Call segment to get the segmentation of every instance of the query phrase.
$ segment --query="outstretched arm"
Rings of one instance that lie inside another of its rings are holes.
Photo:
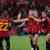
[[[24,19],[17,20],[13,20],[13,22],[17,23],[18,22],[24,22],[30,20],[28,18],[24,18]]]
[[[37,18],[32,16],[31,19],[32,17],[35,21],[40,22],[41,22],[41,19],[37,19]]]
[[[32,17],[35,21],[40,22],[42,22],[46,20],[47,19],[39,19],[35,17]]]

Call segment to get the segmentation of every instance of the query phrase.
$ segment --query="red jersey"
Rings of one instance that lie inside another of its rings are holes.
[[[3,37],[7,37],[11,34],[8,33],[8,23],[9,25],[8,19],[0,19],[0,38]]]
[[[48,21],[48,31],[50,34],[50,18]]]
[[[47,21],[47,17],[45,17],[41,18],[46,20],[41,22],[40,23],[40,32],[45,32],[46,34],[47,30],[47,26],[48,22]]]
[[[36,21],[32,19],[30,19],[27,23],[27,32],[37,33],[39,30],[39,22]]]

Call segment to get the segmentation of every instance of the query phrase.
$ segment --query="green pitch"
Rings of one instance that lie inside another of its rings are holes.
[[[13,36],[10,38],[10,42],[11,46],[10,44],[10,50],[31,50],[30,38],[29,40],[28,36]]]
[[[28,36],[22,36],[16,37],[18,36],[12,36],[10,39],[10,50],[31,50],[31,49],[30,38],[29,40]],[[45,37],[44,36],[40,36],[39,41],[38,45],[39,43],[39,49],[42,50],[46,50],[45,43]]]
[[[39,50],[46,50],[46,43],[45,36],[40,36],[39,41]]]

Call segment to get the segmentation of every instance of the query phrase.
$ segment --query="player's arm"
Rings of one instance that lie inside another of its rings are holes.
[[[22,24],[17,27],[20,27],[24,26],[25,22],[22,23]]]
[[[35,17],[32,17],[35,21],[40,22],[42,22],[46,20],[47,19],[39,19]]]
[[[41,21],[43,22],[47,19],[43,19]]]
[[[31,19],[32,17],[35,21],[40,22],[41,22],[41,19],[37,19],[37,18],[32,16]]]
[[[20,11],[17,17],[18,20],[21,19],[21,13]]]
[[[19,22],[24,22],[30,20],[27,18],[23,18],[25,19],[14,20],[12,21],[16,23]]]
[[[49,16],[48,18],[47,16],[47,20],[50,20]]]

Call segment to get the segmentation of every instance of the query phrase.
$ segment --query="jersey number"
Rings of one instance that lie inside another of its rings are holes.
[[[0,23],[0,31],[8,31],[8,23]]]

